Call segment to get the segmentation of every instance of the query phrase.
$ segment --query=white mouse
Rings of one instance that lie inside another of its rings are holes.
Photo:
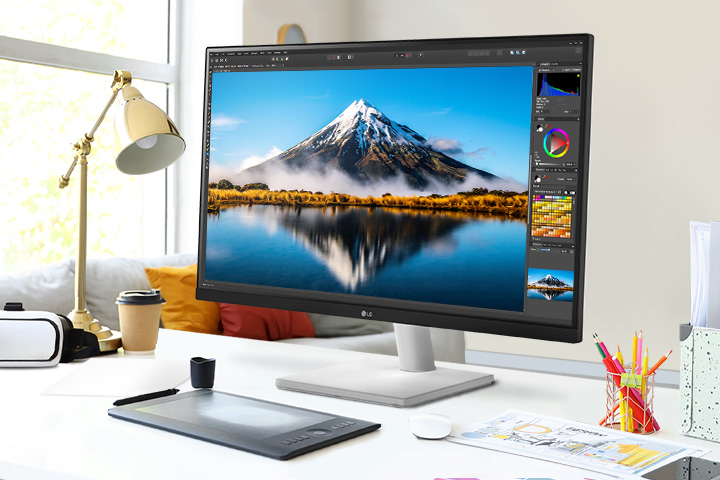
[[[408,417],[410,428],[413,434],[419,438],[426,439],[442,439],[450,435],[452,424],[450,419],[447,415],[431,413],[412,415]]]

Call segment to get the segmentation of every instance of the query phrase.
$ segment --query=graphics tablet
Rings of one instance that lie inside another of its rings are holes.
[[[111,416],[218,444],[282,460],[288,459],[379,429],[380,424],[360,420],[211,390],[197,390],[175,395],[112,408],[107,412]]]

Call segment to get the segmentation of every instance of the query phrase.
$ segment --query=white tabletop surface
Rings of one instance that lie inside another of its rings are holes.
[[[217,358],[215,389],[381,423],[381,430],[287,461],[274,460],[108,417],[107,410],[117,397],[45,395],[41,392],[80,365],[76,363],[47,368],[0,368],[0,480],[77,478],[110,479],[148,478],[177,479],[265,478],[324,479],[428,479],[454,477],[518,478],[523,477],[586,478],[580,471],[554,464],[443,441],[421,440],[413,436],[408,427],[408,415],[424,411],[449,415],[457,428],[513,408],[594,424],[604,415],[604,381],[464,365],[456,367],[485,371],[496,375],[495,385],[419,407],[401,409],[279,390],[275,386],[276,377],[370,356],[363,353],[162,330],[154,358],[179,358],[188,362],[194,355]],[[720,445],[678,434],[679,390],[657,388],[654,407],[661,429],[654,437],[713,449],[705,458],[720,460]],[[179,386],[182,391],[192,390],[189,381]]]

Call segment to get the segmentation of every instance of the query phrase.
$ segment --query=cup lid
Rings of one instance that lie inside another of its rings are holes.
[[[165,303],[164,299],[161,295],[159,289],[153,289],[149,290],[132,290],[120,292],[120,293],[116,300],[116,304],[133,305],[148,305]]]

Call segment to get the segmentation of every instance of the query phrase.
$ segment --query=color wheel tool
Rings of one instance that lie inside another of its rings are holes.
[[[569,148],[569,136],[563,129],[555,128],[548,131],[543,140],[543,146],[546,153],[553,158],[558,158],[564,156],[567,152]]]

